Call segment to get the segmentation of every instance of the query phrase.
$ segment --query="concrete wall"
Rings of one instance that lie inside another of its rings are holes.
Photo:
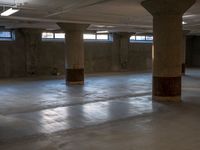
[[[128,70],[135,71],[151,70],[152,68],[152,44],[146,43],[130,43],[129,51],[128,56]]]
[[[200,41],[200,36],[188,36],[187,39],[186,54],[186,65],[189,67],[200,67],[200,43],[199,45]]]
[[[16,40],[12,41],[0,41],[0,78],[7,77],[21,77],[26,75],[26,54],[26,50],[23,45],[23,39],[19,33],[20,32],[16,31]]]
[[[44,41],[46,42],[41,42],[39,48],[38,62],[38,66],[39,74],[42,75],[48,75],[53,73],[54,72],[54,68],[57,68],[58,72],[62,74],[66,73],[65,72],[65,64],[64,57],[65,59],[64,53],[65,55],[65,49],[64,51],[65,46],[64,42],[54,42],[48,41],[50,42]]]
[[[49,75],[54,74],[55,70],[64,75],[64,65],[65,63],[64,58],[65,50],[65,46],[64,42],[58,41],[41,41],[38,35],[33,38],[28,37],[26,32],[16,31],[16,41],[0,41],[0,78],[9,77],[21,77],[35,75]],[[151,44],[137,43],[128,43],[128,50],[125,55],[117,49],[118,48],[113,49],[113,42],[98,42],[85,42],[85,69],[86,73],[109,72],[113,71],[113,65],[117,66],[114,71],[136,71],[151,70]],[[125,68],[121,56],[122,54],[127,63]],[[36,32],[34,31],[34,32],[36,36]]]
[[[85,71],[89,73],[102,72],[107,72],[111,71],[112,63],[111,65],[112,55],[112,50],[111,52],[112,43],[110,42],[85,42]]]

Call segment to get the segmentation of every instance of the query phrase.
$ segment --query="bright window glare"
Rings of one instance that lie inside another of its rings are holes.
[[[130,40],[136,40],[136,36],[132,36],[131,35]]]
[[[153,36],[146,36],[146,40],[151,41],[153,40]]]
[[[109,40],[109,34],[102,34],[90,33],[86,33],[84,34],[83,35],[83,39],[86,40],[93,40],[91,41],[96,40]],[[65,33],[61,33],[47,32],[43,32],[42,35],[42,39],[46,40],[65,39]]]
[[[84,34],[83,37],[84,39],[89,40],[95,40],[96,38],[95,34]]]
[[[136,40],[140,41],[145,40],[145,36],[136,36]]]
[[[60,39],[64,39],[65,37],[65,33],[55,33],[55,38],[58,39],[56,38]]]
[[[108,34],[97,34],[97,40],[108,40]]]
[[[135,42],[144,43],[142,42],[146,43],[144,42],[151,43],[153,40],[153,36],[151,35],[132,35],[130,38],[130,42]]]
[[[42,38],[53,39],[54,38],[54,34],[49,32],[43,32],[42,34]]]
[[[7,31],[0,31],[0,38],[11,38],[12,37],[11,32]]]

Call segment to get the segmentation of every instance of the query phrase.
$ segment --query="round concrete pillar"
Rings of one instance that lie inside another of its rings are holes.
[[[120,58],[120,62],[121,70],[126,71],[128,68],[128,58],[129,48],[129,44],[131,33],[125,32],[121,32],[117,33],[119,34],[120,41],[119,42]]]
[[[41,37],[42,29],[26,28],[20,28],[22,29],[18,29],[18,32],[24,37],[21,39],[24,39],[24,44],[26,55],[26,73],[28,76],[37,75],[39,71],[38,64],[38,55],[37,57],[38,52],[38,48],[41,41]]]
[[[182,36],[182,19],[181,15],[169,15],[162,16],[164,15],[160,16],[155,16],[154,19],[154,50],[153,71],[153,99],[163,101],[161,100],[165,100],[180,101],[181,91],[181,52],[182,48],[181,44]]]
[[[84,84],[84,50],[83,31],[89,26],[84,24],[79,24],[67,23],[69,24],[58,23],[58,24],[66,34],[66,38],[65,39],[66,43],[65,58],[66,78],[66,83],[71,84]]]
[[[113,33],[113,37],[112,48],[112,71],[119,71],[120,69],[120,56],[119,58],[120,54],[120,38],[119,34],[115,33]]]
[[[153,84],[152,88],[153,90],[152,94],[153,100],[160,101],[173,101],[177,102],[181,101],[181,76],[182,60],[181,56],[182,50],[182,15],[188,8],[194,4],[195,0],[176,0],[178,1],[170,0],[147,0],[141,3],[153,16],[153,23],[154,45],[154,49],[153,72]]]

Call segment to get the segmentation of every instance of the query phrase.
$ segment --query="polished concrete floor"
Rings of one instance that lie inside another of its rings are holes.
[[[57,79],[49,78],[0,80],[0,150],[123,150],[195,150],[200,149],[200,70],[194,69],[187,70],[187,75],[183,77],[183,99],[182,103],[162,103],[152,102],[151,95],[151,73],[131,73],[92,75],[87,76],[85,86],[66,86],[63,79]]]

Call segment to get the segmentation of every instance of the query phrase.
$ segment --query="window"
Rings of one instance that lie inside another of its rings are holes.
[[[10,31],[0,31],[0,38],[12,38],[12,35]]]
[[[94,33],[85,33],[84,35],[83,33],[83,38],[84,40],[101,41],[112,41],[112,38],[110,34],[106,33],[105,34],[101,33],[102,34]],[[49,41],[54,40],[52,41],[56,40],[54,41],[58,40],[59,41],[65,39],[65,33],[61,33],[47,32],[43,32],[42,35],[41,34],[43,40],[46,41],[51,40]]]
[[[96,39],[96,35],[94,34],[84,34],[83,37],[83,39],[88,40],[95,40]]]
[[[47,40],[52,40],[61,39],[65,39],[65,33],[61,33],[47,32],[43,32],[42,35],[42,39]]]
[[[0,40],[13,40],[13,35],[12,31],[0,31]]]
[[[109,38],[108,34],[97,34],[97,40],[108,40]]]
[[[134,35],[130,37],[130,42],[138,42],[151,43],[153,40],[153,36],[149,35]]]
[[[94,41],[92,40],[99,41],[111,41],[112,39],[111,40],[111,35],[107,33],[108,34],[104,34],[100,33],[102,34],[94,33],[85,33],[87,34],[83,34],[83,39],[86,40],[90,40]]]
[[[130,38],[131,42],[132,40],[136,40],[136,36],[131,36]]]
[[[55,39],[64,39],[65,37],[65,33],[55,33]]]
[[[146,36],[146,40],[151,41],[153,41],[153,36]]]
[[[48,39],[52,39],[54,37],[53,33],[48,32],[44,32],[43,34],[42,32],[42,38]]]
[[[136,36],[136,40],[139,41],[144,41],[145,40],[145,36]]]

